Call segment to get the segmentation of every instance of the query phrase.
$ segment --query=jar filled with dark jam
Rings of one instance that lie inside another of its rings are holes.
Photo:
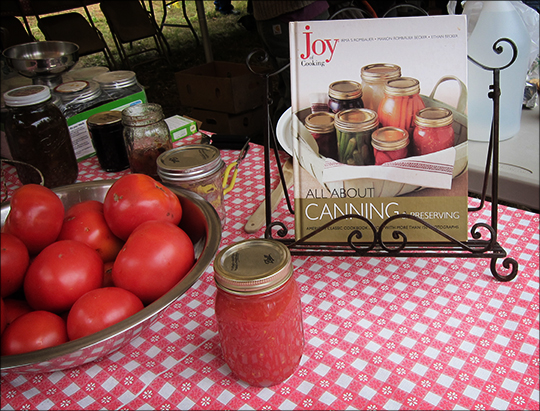
[[[169,129],[165,121],[162,108],[159,104],[151,103],[141,103],[125,108],[122,112],[122,121],[124,128],[123,134],[130,167],[132,173],[140,173],[148,175],[159,180],[156,161],[159,155],[173,147]]]
[[[129,167],[129,162],[127,156],[123,135],[122,114],[120,111],[107,111],[91,115],[86,122],[91,136],[92,143],[96,152],[101,168],[108,172],[115,172],[123,170]]]
[[[310,131],[318,146],[319,152],[322,156],[331,158],[338,161],[338,148],[334,123],[334,114],[327,112],[315,112],[308,116],[305,121],[305,127]]]
[[[5,125],[5,130],[8,143],[13,159],[34,166],[42,173],[45,187],[51,188],[75,183],[78,175],[78,165],[66,120],[59,108],[53,103],[49,87],[42,85],[31,85],[14,89],[4,93],[4,100],[9,111]],[[31,167],[17,166],[17,170],[20,181],[24,184],[39,183],[35,172],[31,171]]]
[[[331,83],[328,90],[328,96],[329,98],[328,105],[330,112],[336,113],[343,110],[355,108],[363,108],[364,104],[362,98],[363,92],[361,84],[355,81],[349,80],[342,80]]]

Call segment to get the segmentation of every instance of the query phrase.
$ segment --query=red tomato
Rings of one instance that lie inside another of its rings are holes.
[[[22,186],[14,191],[11,201],[11,208],[2,231],[16,235],[27,247],[30,254],[37,254],[47,246],[54,242],[57,238],[62,226],[64,215],[64,207],[62,202],[56,194],[50,189],[40,185],[34,184],[28,184]]]
[[[57,313],[69,310],[73,304],[80,296],[93,289],[101,287],[103,279],[103,262],[97,252],[85,244],[71,240],[63,240],[54,243],[43,250],[30,265],[24,280],[24,292],[29,305],[36,310],[45,310]]]
[[[2,334],[8,323],[7,321],[7,317],[5,305],[3,298],[0,297],[0,334]]]
[[[53,313],[46,311],[33,311],[18,318],[7,326],[1,338],[1,355],[15,355],[55,346],[68,341],[65,321],[59,316]]]
[[[60,232],[57,241],[64,240],[73,240],[83,242],[98,252],[103,261],[105,262],[114,260],[122,247],[124,242],[114,235],[105,220],[102,210],[102,203],[91,201],[77,204],[69,209],[66,213],[61,231]]]
[[[166,221],[176,225],[181,221],[182,209],[178,197],[169,189],[149,176],[142,174],[127,174],[118,179],[109,189],[104,200],[104,216],[113,233],[122,240],[126,240],[136,227],[146,221]]]
[[[4,303],[7,321],[8,324],[12,323],[15,319],[29,312],[33,311],[26,301],[12,298],[8,298],[4,300]]]
[[[22,241],[13,235],[8,233],[0,233],[0,252],[1,250],[0,262],[1,266],[0,271],[0,296],[5,297],[10,295],[21,288],[26,271],[29,265],[29,256],[28,249]]]
[[[75,302],[68,315],[67,320],[67,330],[69,339],[72,340],[86,336],[97,332],[121,321],[129,317],[144,308],[141,300],[130,291],[116,287],[106,287],[97,289],[90,291],[82,296]]]
[[[181,280],[190,270],[194,262],[194,250],[193,245],[185,232],[177,226],[168,222],[156,221],[150,221],[140,225],[127,240],[125,245],[118,255],[113,267],[112,276],[115,286],[125,288],[138,296],[145,305],[150,303],[162,296]]]
[[[114,261],[109,261],[105,263],[104,264],[104,271],[102,287],[113,287],[114,285],[112,278],[112,270],[114,263]]]

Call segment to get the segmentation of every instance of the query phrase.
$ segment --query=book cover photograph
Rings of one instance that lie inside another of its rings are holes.
[[[293,156],[294,170],[295,235],[298,240],[345,214],[362,217],[341,219],[305,241],[316,243],[345,243],[352,230],[359,230],[363,237],[357,241],[373,242],[373,231],[362,218],[369,220],[377,230],[383,223],[382,238],[384,242],[402,241],[392,236],[393,231],[400,230],[410,242],[446,242],[446,238],[427,226],[423,221],[459,241],[466,241],[468,234],[467,125],[467,23],[464,15],[290,22],[291,85],[291,106],[281,117],[277,127],[277,137],[284,149]],[[401,213],[416,217],[386,220]]]

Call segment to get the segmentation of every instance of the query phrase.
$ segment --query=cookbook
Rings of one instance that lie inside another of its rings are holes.
[[[341,219],[305,241],[328,244],[345,243],[353,229],[363,234],[358,242],[373,242],[373,231],[363,219],[369,220],[377,230],[384,225],[381,235],[384,242],[402,241],[391,234],[398,229],[410,242],[444,242],[449,240],[426,225],[430,225],[461,242],[467,240],[468,219],[467,142],[467,25],[464,15],[290,22],[291,81],[291,107],[283,116],[289,116],[291,147],[294,165],[295,236],[300,239],[339,217],[347,215],[356,216]],[[406,214],[415,218],[393,218],[386,220],[393,216]]]

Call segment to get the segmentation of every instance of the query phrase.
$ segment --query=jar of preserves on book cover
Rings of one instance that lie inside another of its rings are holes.
[[[338,149],[336,136],[336,132],[334,124],[334,114],[327,112],[315,112],[308,116],[305,121],[305,127],[310,131],[318,146],[319,150],[319,154],[325,157],[331,158],[338,161]]]
[[[398,65],[385,63],[376,63],[363,66],[360,73],[362,81],[363,96],[362,99],[365,107],[377,111],[380,103],[384,96],[384,87],[387,81],[401,77],[401,69]]]
[[[377,113],[373,110],[362,108],[357,108],[338,112],[335,117],[335,124],[338,149],[338,161],[344,164],[355,165],[374,165],[373,151],[371,143],[371,135],[379,127],[379,121]]]
[[[363,91],[362,90],[362,85],[358,82],[350,80],[342,80],[331,83],[328,90],[328,107],[331,112],[336,113],[343,110],[354,108],[363,108],[364,104],[362,98]]]
[[[158,179],[156,159],[164,152],[173,148],[169,129],[165,121],[162,108],[159,104],[151,103],[141,103],[125,108],[122,112],[122,122],[124,127],[123,134],[131,171],[133,173],[142,173]]]
[[[375,165],[381,165],[385,163],[408,157],[409,141],[409,136],[407,131],[394,127],[381,127],[372,133],[372,142],[375,161]]]
[[[415,155],[423,155],[453,147],[454,143],[453,114],[451,110],[441,107],[429,107],[419,111],[415,117],[415,127],[413,135],[413,150]]]
[[[384,96],[378,108],[378,114],[380,123],[382,127],[391,126],[406,130],[412,136],[415,116],[417,112],[426,107],[420,95],[420,84],[417,79],[409,77],[401,77],[396,79],[387,81],[384,87]]]
[[[60,109],[52,102],[50,87],[43,85],[29,85],[10,90],[4,93],[4,99],[8,112],[5,123],[6,137],[13,160],[28,164],[38,169],[42,176],[44,185],[49,188],[72,184],[76,181],[78,174],[78,165],[66,120]],[[35,183],[41,183],[41,177],[29,167],[17,163],[16,167],[20,181],[24,184]]]
[[[219,252],[214,261],[214,277],[217,288],[215,304],[215,312],[223,357],[234,374],[243,381],[255,386],[270,386],[281,383],[293,374],[300,362],[303,353],[304,343],[301,301],[298,288],[294,276],[290,252],[284,244],[276,240],[262,239],[250,239],[233,244]]]

